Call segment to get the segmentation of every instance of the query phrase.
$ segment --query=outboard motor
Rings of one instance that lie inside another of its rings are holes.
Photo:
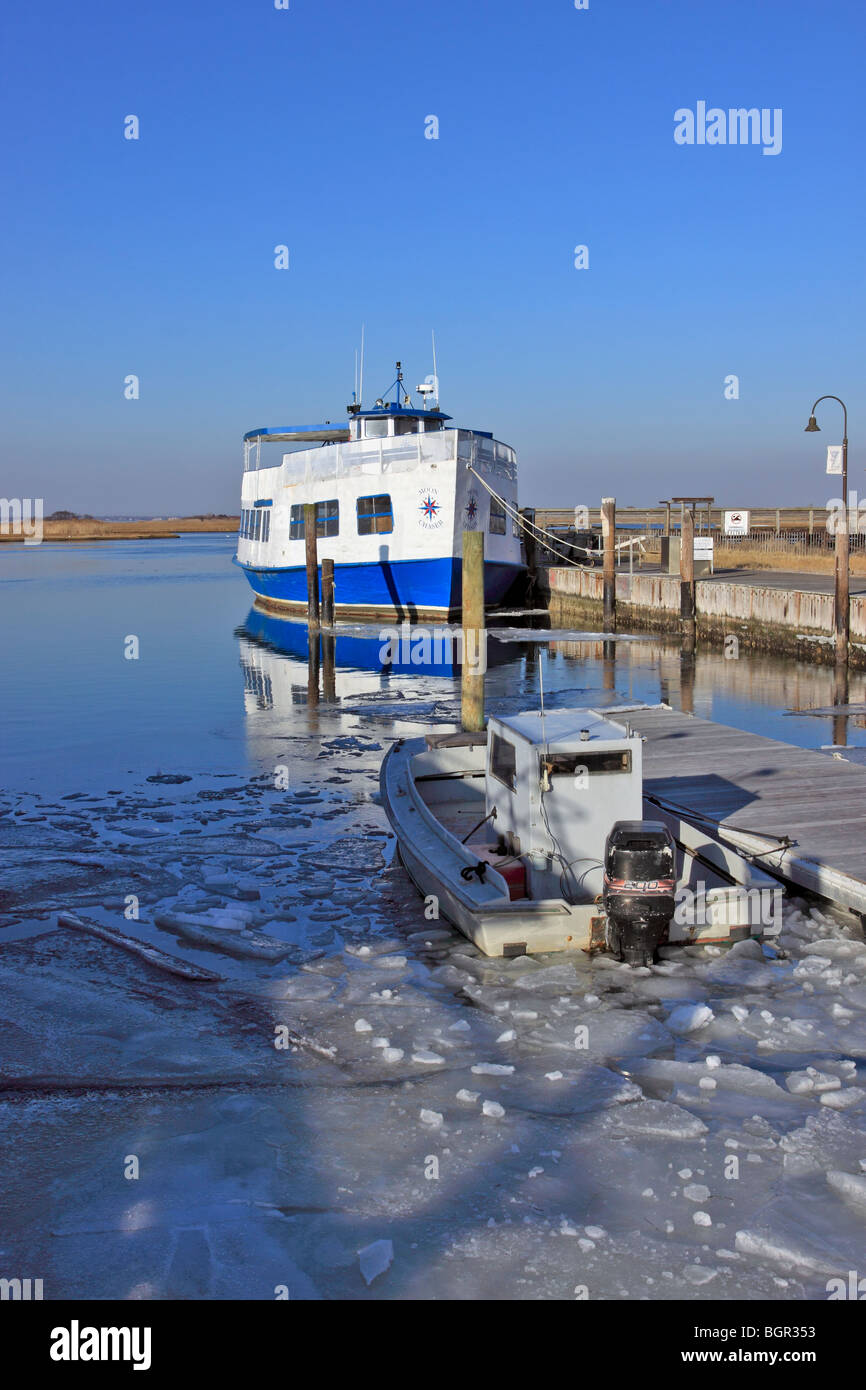
[[[675,847],[671,834],[661,821],[615,821],[606,841],[604,859],[603,904],[607,919],[607,944],[612,953],[631,966],[651,965],[655,957],[657,946],[673,915],[675,907]]]

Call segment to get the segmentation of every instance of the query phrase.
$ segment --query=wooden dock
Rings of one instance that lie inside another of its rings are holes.
[[[644,737],[644,792],[665,804],[706,818],[706,829],[715,825],[718,838],[757,858],[755,862],[804,889],[866,917],[866,767],[826,753],[809,750],[675,711],[666,706],[628,706],[604,710],[605,715],[629,724]]]

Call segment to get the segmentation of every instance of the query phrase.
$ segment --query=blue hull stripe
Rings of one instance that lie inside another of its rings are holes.
[[[431,559],[335,565],[335,606],[392,611],[410,616],[414,611],[459,609],[461,601],[462,561],[451,556]],[[292,605],[306,606],[306,568],[255,568],[236,561],[244,571],[254,592],[263,598]],[[485,602],[491,605],[499,601],[522,570],[523,566],[485,561]]]

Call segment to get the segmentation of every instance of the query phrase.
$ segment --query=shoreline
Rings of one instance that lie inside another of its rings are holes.
[[[97,519],[63,520],[54,521],[47,519],[43,522],[41,541],[62,542],[84,542],[123,539],[178,539],[181,535],[198,534],[230,534],[238,531],[239,517],[226,516],[200,517],[187,517],[121,522],[108,521],[102,522]],[[35,540],[22,534],[11,534],[0,532],[0,543],[35,544]]]

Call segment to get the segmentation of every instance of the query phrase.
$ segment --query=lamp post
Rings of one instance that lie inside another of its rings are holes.
[[[835,650],[837,663],[847,663],[849,643],[849,533],[848,528],[847,409],[842,399],[834,395],[825,395],[815,400],[805,432],[821,432],[815,417],[816,406],[824,400],[833,399],[839,403],[843,412],[842,475],[843,508],[841,522],[837,519],[835,531],[835,628],[836,645]]]

